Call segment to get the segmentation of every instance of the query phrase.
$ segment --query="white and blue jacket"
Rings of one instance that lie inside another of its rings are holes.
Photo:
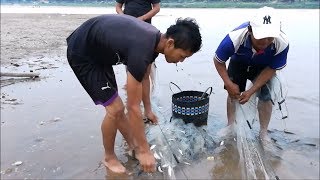
[[[222,41],[218,47],[215,53],[215,59],[222,63],[226,62],[230,57],[232,61],[238,61],[248,65],[249,66],[263,66],[278,70],[286,66],[287,60],[287,55],[289,48],[289,44],[286,36],[282,31],[279,37],[275,38],[272,44],[262,51],[256,52],[256,50],[252,47],[251,42],[250,35],[248,32],[249,21],[241,25],[228,34]]]

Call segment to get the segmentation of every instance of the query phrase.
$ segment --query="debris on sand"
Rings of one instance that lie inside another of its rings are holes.
[[[16,162],[11,165],[14,166],[19,166],[23,164],[23,162],[21,161],[16,161]]]
[[[0,72],[0,76],[3,77],[3,76],[10,77],[29,77],[33,78],[35,77],[39,77],[40,73],[34,73],[32,72],[28,73],[22,72],[24,73],[18,72]]]
[[[61,120],[61,118],[57,117],[56,117],[51,120],[48,121],[52,123],[54,122],[57,122]]]

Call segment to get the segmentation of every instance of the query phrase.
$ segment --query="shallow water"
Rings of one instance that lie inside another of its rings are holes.
[[[30,80],[13,84],[1,88],[1,126],[1,179],[15,179],[19,178],[44,179],[107,179],[113,178],[138,179],[168,178],[167,174],[157,173],[152,175],[144,173],[140,174],[137,162],[126,155],[121,136],[117,136],[115,149],[120,159],[134,174],[130,176],[119,176],[105,171],[100,162],[103,152],[100,129],[100,123],[104,116],[104,108],[94,105],[75,77],[65,61],[65,57],[59,57],[63,63],[55,62],[56,68],[41,71],[41,77],[38,81]],[[214,68],[212,61],[213,54],[217,46],[226,33],[247,19],[252,10],[248,9],[188,9],[188,13],[183,9],[163,9],[158,17],[154,18],[153,24],[163,32],[179,16],[185,17],[191,14],[198,20],[203,38],[203,46],[201,51],[177,66],[165,63],[162,55],[156,60],[158,73],[157,90],[153,99],[155,105],[154,110],[157,114],[161,122],[168,121],[171,116],[171,97],[172,93],[169,88],[169,82],[175,82],[184,90],[198,90],[203,91],[212,85],[214,94],[210,95],[210,106],[208,124],[202,128],[210,137],[197,136],[200,142],[204,139],[211,138],[213,149],[196,150],[203,153],[180,156],[182,163],[177,163],[174,174],[176,178],[219,179],[233,179],[242,177],[237,163],[239,158],[233,144],[220,145],[220,138],[216,133],[226,125],[226,93],[223,89],[223,83]],[[280,179],[319,179],[319,15],[319,10],[280,10],[281,14],[285,16],[283,27],[290,40],[290,51],[288,57],[288,66],[282,71],[288,86],[287,104],[289,112],[289,118],[286,122],[286,130],[296,134],[290,134],[283,132],[284,127],[276,111],[270,124],[270,135],[282,149],[281,154],[281,159],[271,159],[273,168]],[[121,97],[126,96],[121,88],[125,81],[125,68],[121,65],[115,68]],[[168,129],[164,134],[170,134],[170,129],[174,128],[179,129],[186,128],[177,122],[160,124]],[[17,161],[22,161],[22,165],[12,166]],[[159,133],[149,138],[163,136],[157,129]],[[255,121],[254,128],[257,134],[258,125]],[[199,129],[194,129],[195,133],[200,133]],[[159,127],[150,127],[151,131]],[[13,102],[9,99],[18,99]],[[178,138],[177,133],[172,135]],[[182,162],[189,162],[189,165]],[[18,67],[22,69],[27,67]]]

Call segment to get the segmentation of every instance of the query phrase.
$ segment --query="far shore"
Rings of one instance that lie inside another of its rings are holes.
[[[265,6],[269,6],[274,8],[285,9],[319,9],[320,6],[319,1],[309,2],[311,1],[295,2],[260,2],[262,3],[254,2],[227,2],[223,1],[207,2],[203,2],[199,1],[195,2],[185,2],[171,2],[169,3],[161,2],[161,7],[166,8],[257,8]],[[18,4],[12,3],[2,3],[2,5],[8,5],[39,6],[57,6],[64,7],[62,6],[75,7],[114,7],[115,3],[113,2],[102,2],[83,3],[53,2],[47,3],[43,2],[31,3],[26,3],[22,2]]]
[[[113,6],[101,6],[97,7],[93,6],[50,6],[46,5],[42,6],[38,5],[19,5],[13,4],[15,5],[1,5],[1,14],[9,13],[20,14],[89,14],[110,14],[115,13],[115,10]],[[172,7],[163,7],[157,16],[159,16],[168,14],[173,13],[173,9],[175,12],[180,11],[184,12],[186,8],[187,9],[189,10],[193,9],[195,10],[199,8],[190,8],[182,7],[178,8]],[[219,9],[246,9],[246,8],[236,8],[231,7],[227,8],[216,8]],[[291,10],[289,7],[287,10]],[[315,9],[308,9],[310,10],[314,10]],[[252,8],[248,8],[247,9],[251,9]]]

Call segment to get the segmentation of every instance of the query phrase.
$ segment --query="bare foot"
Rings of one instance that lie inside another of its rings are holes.
[[[102,162],[108,169],[115,173],[126,173],[126,168],[122,165],[118,159],[114,158],[111,159],[110,158],[107,162],[106,159],[103,159]]]
[[[259,137],[261,140],[262,141],[268,143],[272,143],[272,141],[270,137],[268,135],[267,131],[260,131],[259,133]]]

